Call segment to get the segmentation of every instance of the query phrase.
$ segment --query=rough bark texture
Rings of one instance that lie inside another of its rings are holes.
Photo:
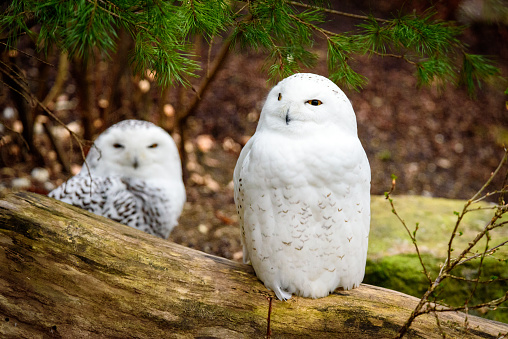
[[[125,338],[260,338],[266,335],[270,292],[259,282],[250,266],[199,252],[149,235],[46,197],[29,193],[8,194],[0,203],[0,338],[49,338],[53,337],[74,338],[92,337]],[[271,338],[305,337],[328,338],[392,338],[416,305],[417,299],[400,293],[372,286],[363,285],[353,291],[337,291],[328,297],[316,300],[294,297],[287,302],[273,300],[271,316]],[[468,316],[469,332],[463,333],[464,315],[459,313],[440,314],[441,326],[450,337],[470,337],[493,338],[508,331],[508,325]],[[435,318],[430,315],[416,319],[408,337],[421,338],[440,338]]]

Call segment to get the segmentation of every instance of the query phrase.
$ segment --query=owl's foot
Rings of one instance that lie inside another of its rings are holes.
[[[278,286],[274,289],[274,292],[279,300],[285,301],[291,298],[292,294],[288,292],[284,291]]]

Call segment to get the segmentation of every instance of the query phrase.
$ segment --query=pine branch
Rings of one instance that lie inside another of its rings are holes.
[[[331,79],[353,89],[360,89],[368,80],[352,69],[351,62],[355,55],[370,54],[381,57],[389,57],[401,59],[415,67],[419,85],[453,83],[465,86],[471,95],[480,87],[484,80],[501,75],[499,69],[486,57],[469,54],[465,45],[457,39],[464,29],[452,23],[434,20],[434,12],[430,10],[420,15],[402,15],[389,20],[366,15],[359,15],[328,8],[319,1],[308,4],[296,1],[262,1],[248,2],[200,1],[194,0],[175,5],[171,2],[131,0],[127,1],[103,0],[90,0],[75,2],[21,0],[11,3],[6,14],[0,18],[0,33],[13,47],[20,34],[28,34],[43,50],[55,43],[58,48],[68,52],[71,58],[75,54],[86,58],[95,48],[107,55],[116,48],[116,31],[121,27],[125,28],[135,40],[135,47],[131,59],[136,73],[144,75],[146,68],[154,72],[157,83],[164,87],[177,83],[189,84],[187,78],[195,76],[201,66],[189,52],[189,36],[199,34],[209,40],[214,36],[220,36],[226,32],[234,30],[233,44],[257,50],[262,48],[267,54],[268,72],[272,79],[283,77],[298,71],[301,66],[312,67],[318,57],[310,51],[315,39],[312,33],[317,33],[326,39],[328,46],[328,64]],[[338,15],[362,21],[356,26],[357,32],[333,32],[323,28],[324,14]],[[42,24],[38,33],[28,29],[37,22]],[[251,19],[247,21],[240,19],[249,15]]]

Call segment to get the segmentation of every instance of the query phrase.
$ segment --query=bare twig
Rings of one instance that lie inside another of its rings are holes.
[[[15,51],[31,58],[33,58],[40,62],[48,65],[52,67],[54,67],[54,65],[34,55],[30,54],[15,47],[7,44],[3,42],[0,42],[0,44],[4,45],[6,47],[11,50],[13,50]]]
[[[468,316],[469,304],[475,293],[479,284],[479,281],[481,277],[483,264],[486,252],[488,251],[490,237],[489,237],[487,233],[487,239],[485,247],[485,249],[480,256],[480,262],[478,265],[477,273],[473,283],[473,287],[470,292],[464,303],[465,311],[466,315],[465,322],[465,326],[467,329],[468,325]]]
[[[452,265],[451,260],[452,244],[460,224],[469,207],[473,202],[473,201],[477,200],[482,193],[492,182],[495,176],[497,175],[508,159],[508,152],[506,149],[503,157],[495,171],[491,175],[487,181],[477,193],[470,199],[468,201],[465,205],[461,213],[459,214],[453,230],[451,234],[450,239],[448,245],[448,252],[447,265]],[[466,250],[468,251],[472,246]]]
[[[508,244],[508,241],[504,241],[496,246],[489,249],[485,252],[485,256],[494,254],[496,250],[505,245]],[[483,253],[482,253],[469,257],[468,257],[464,259],[457,263],[457,265],[460,265],[466,262],[477,258],[483,255]],[[507,223],[502,223],[505,224]]]
[[[416,239],[416,232],[418,231],[419,223],[416,224],[415,229],[412,234],[405,222],[396,211],[393,201],[394,200],[390,198],[390,194],[395,190],[396,182],[396,177],[392,177],[392,186],[390,191],[385,194],[386,198],[389,202],[392,208],[392,213],[396,216],[399,221],[404,227],[412,242],[418,255],[419,259],[425,275],[429,283],[432,284],[432,280],[430,274],[427,269],[423,261]]]
[[[464,215],[468,212],[479,210],[480,208],[472,209],[470,208],[473,203],[483,200],[481,196],[486,189],[493,181],[507,162],[508,158],[508,151],[505,149],[505,153],[499,165],[479,191],[470,199],[465,204],[461,213],[455,212],[457,219],[451,236],[448,245],[448,252],[445,261],[441,266],[439,274],[436,278],[430,285],[409,317],[399,331],[397,338],[401,338],[406,334],[415,318],[423,314],[433,313],[439,326],[438,312],[461,311],[466,311],[466,316],[464,326],[466,329],[468,325],[467,314],[469,310],[485,308],[494,309],[503,303],[508,300],[508,290],[503,297],[483,303],[472,305],[468,305],[476,291],[479,284],[486,284],[498,281],[504,281],[508,279],[502,278],[498,278],[486,280],[481,280],[481,272],[484,262],[484,258],[492,254],[497,250],[508,243],[508,241],[504,241],[493,247],[489,247],[490,236],[488,232],[495,228],[505,226],[507,222],[497,222],[507,211],[503,196],[506,191],[506,176],[501,190],[493,191],[501,195],[499,204],[493,208],[495,214],[491,219],[476,236],[456,258],[451,259],[452,246],[453,240],[463,220]],[[436,304],[430,302],[429,298],[436,289],[446,278],[450,278],[461,281],[466,281],[474,284],[467,298],[462,306],[454,307],[437,306]],[[477,258],[481,258],[478,267],[478,271],[474,279],[468,279],[449,274],[455,267],[466,262]],[[405,228],[414,244],[421,262],[423,262],[416,243],[416,229],[412,235],[405,223],[396,211],[394,206],[393,201],[390,197],[395,188],[395,179],[394,177],[390,192],[385,193],[386,197],[389,201],[393,212]],[[487,239],[484,250],[481,253],[467,257],[473,247],[477,245],[480,240],[485,238]],[[426,272],[426,276],[430,279],[430,276]]]
[[[0,65],[4,66],[5,68],[0,67],[0,72],[4,73],[13,83],[13,85],[7,83],[3,81],[0,81],[11,90],[22,96],[27,102],[30,102],[30,96],[25,95],[25,93],[28,93],[28,84],[22,79],[24,79],[20,72],[18,72],[12,67],[5,63],[0,60]],[[14,84],[21,89],[14,88]]]
[[[68,131],[70,135],[77,143],[80,149],[81,155],[84,161],[84,164],[87,168],[89,172],[88,164],[86,161],[86,157],[83,145],[84,143],[83,139],[68,127],[45,105],[39,100],[30,92],[26,92],[34,102],[41,107],[42,110],[49,116]]]
[[[288,3],[297,7],[301,7],[303,8],[320,10],[324,12],[336,15],[338,15],[355,19],[366,20],[373,19],[379,22],[388,22],[389,20],[362,15],[360,15],[344,12],[331,9],[318,6],[315,6],[302,3],[294,1],[288,1]]]
[[[30,148],[27,142],[23,136],[20,132],[16,131],[5,124],[3,124],[3,127],[12,133],[18,135],[21,140],[24,144],[27,149],[31,149]],[[7,139],[3,137],[0,140],[0,146],[2,146],[9,143],[11,141],[5,141],[9,139]]]
[[[434,318],[435,316],[436,324],[440,333],[442,337],[442,338],[446,338],[446,335],[441,325],[441,323],[438,314],[435,312],[433,312]],[[435,305],[434,308],[435,310]]]
[[[69,174],[67,173],[71,173],[70,166],[69,162],[68,162],[60,145],[54,136],[47,122],[43,122],[42,125],[56,153],[57,158],[63,168],[63,172]]]
[[[508,281],[508,278],[497,278],[486,280],[473,279],[469,279],[462,277],[457,276],[448,274],[447,276],[448,278],[462,281],[467,282],[476,282],[483,284],[488,284],[493,282],[504,281]]]
[[[270,296],[266,297],[269,301],[268,313],[267,318],[267,327],[266,338],[269,339],[271,338],[271,320],[272,304],[273,298]]]
[[[504,296],[487,302],[478,304],[471,306],[446,307],[442,306],[443,307],[429,307],[425,308],[420,311],[419,315],[437,312],[439,313],[452,312],[462,311],[466,310],[466,308],[470,310],[477,309],[489,308],[494,309],[500,305],[508,300],[508,291],[506,291]],[[403,338],[399,336],[398,338]]]
[[[186,105],[182,111],[175,115],[175,124],[180,132],[181,140],[179,150],[182,159],[184,174],[184,181],[187,176],[186,171],[186,161],[187,157],[184,145],[186,139],[185,128],[187,120],[194,112],[200,101],[202,96],[215,76],[228,54],[232,42],[231,37],[233,36],[228,36],[224,42],[207,71],[207,74],[196,89],[194,89],[195,94],[192,98],[190,102]]]
[[[229,51],[232,42],[229,36],[224,42],[215,58],[210,66],[207,76],[203,79],[199,85],[195,90],[195,96],[191,100],[184,110],[179,116],[179,120],[186,120],[192,113],[198,104],[203,94],[207,88],[209,84],[213,79],[226,57]]]

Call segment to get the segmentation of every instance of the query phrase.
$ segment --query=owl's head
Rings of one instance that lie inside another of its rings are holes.
[[[356,117],[350,101],[338,86],[328,79],[319,75],[308,73],[298,73],[286,78],[273,87],[269,93],[261,113],[258,129],[265,128],[296,133],[305,133],[318,132],[325,127],[338,127],[346,133],[357,133]]]
[[[96,139],[87,156],[88,165],[95,175],[102,176],[118,175],[125,177],[133,177],[143,179],[158,179],[181,178],[181,162],[177,148],[171,136],[163,129],[150,122],[138,120],[124,120],[112,126],[105,131]],[[82,171],[87,171],[84,165]]]

